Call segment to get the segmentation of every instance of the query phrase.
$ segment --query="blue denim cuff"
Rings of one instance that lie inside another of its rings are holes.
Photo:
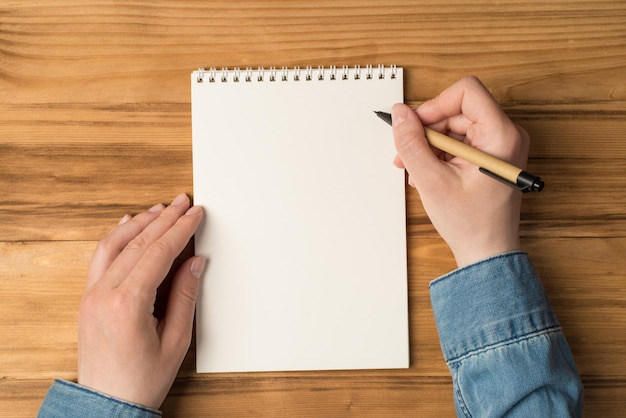
[[[435,280],[430,285],[431,301],[445,359],[449,363],[456,361],[471,353],[544,331],[559,328],[559,324],[547,299],[537,274],[527,254],[520,252],[512,252],[490,258],[454,271]]]
[[[90,417],[148,418],[161,417],[161,412],[106,395],[81,385],[63,380],[57,379],[50,388],[37,416],[46,418],[61,417],[67,418]]]

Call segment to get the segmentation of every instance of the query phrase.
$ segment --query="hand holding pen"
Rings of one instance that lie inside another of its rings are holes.
[[[458,157],[477,166],[480,172],[493,178],[517,190],[524,192],[538,192],[542,190],[544,186],[544,182],[538,177],[533,175],[522,169],[508,162],[495,157],[480,150],[425,126],[424,129],[425,136],[431,146],[453,156]],[[392,115],[389,113],[375,111],[376,115],[392,126]]]
[[[526,132],[511,121],[479,80],[474,77],[468,77],[457,82],[442,92],[439,96],[424,103],[413,111],[408,106],[401,104],[394,105],[392,112],[394,139],[398,155],[393,163],[400,168],[405,168],[409,175],[409,184],[415,187],[420,195],[422,203],[434,226],[450,247],[459,267],[502,253],[519,249],[519,219],[522,193],[481,173],[474,164],[436,148],[429,143],[425,135],[424,126],[453,138],[496,158],[507,162],[516,167],[525,167],[529,145],[529,138]]]

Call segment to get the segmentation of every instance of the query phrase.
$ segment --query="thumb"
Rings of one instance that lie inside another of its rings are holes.
[[[441,162],[432,151],[428,142],[425,136],[424,129],[420,120],[416,113],[408,106],[399,102],[392,107],[392,116],[394,141],[398,156],[402,164],[409,174],[409,184],[419,189],[420,184],[425,184],[424,182],[431,182],[436,174],[441,168]]]
[[[174,276],[169,296],[162,334],[162,343],[175,352],[181,350],[186,352],[191,341],[194,314],[199,287],[199,280],[205,267],[206,262],[206,258],[201,256],[195,256],[185,261],[180,267]]]

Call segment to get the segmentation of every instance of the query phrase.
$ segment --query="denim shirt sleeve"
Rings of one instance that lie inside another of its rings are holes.
[[[557,319],[548,301],[536,272],[528,256],[521,252],[511,252],[485,260],[452,272],[430,283],[431,300],[444,357],[452,374],[455,406],[459,417],[481,417],[580,416],[582,412],[583,387],[570,351]]]
[[[92,417],[97,418],[101,417],[134,418],[153,418],[162,416],[160,411],[155,410],[121,400],[101,393],[81,385],[63,380],[56,380],[50,388],[38,413],[39,418],[75,418]]]

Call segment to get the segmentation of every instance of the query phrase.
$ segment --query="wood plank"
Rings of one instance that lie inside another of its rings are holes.
[[[408,378],[366,379],[355,377],[303,377],[299,376],[283,377],[233,377],[216,375],[191,378],[178,378],[163,406],[164,416],[189,417],[205,416],[236,417],[263,417],[358,416],[363,417],[454,416],[451,382],[444,378]],[[52,380],[12,380],[0,380],[0,416],[31,417],[35,416]],[[583,417],[618,417],[626,407],[626,383],[622,380],[584,378],[585,400],[583,407]]]
[[[6,104],[0,102],[0,144],[36,145],[97,144],[123,144],[134,142],[148,145],[191,146],[190,95],[182,103],[160,102],[143,102],[115,105],[102,105],[96,102],[67,103],[63,102]],[[556,110],[554,103],[527,105],[504,101],[503,107],[513,120],[527,130],[531,137],[530,158],[610,158],[626,156],[626,147],[620,134],[626,127],[626,101],[586,102]],[[593,147],[593,155],[589,152],[591,143],[601,145]],[[406,101],[414,107],[420,104],[416,101]],[[593,112],[582,111],[583,107],[594,108]],[[185,79],[186,89],[189,80]]]
[[[556,100],[565,102],[581,99],[626,99],[626,86],[610,82],[621,78],[625,68],[626,6],[620,1],[589,2],[560,0],[544,3],[506,2],[493,9],[488,2],[424,1],[418,3],[361,1],[344,2],[340,8],[331,0],[318,1],[313,8],[309,1],[265,2],[260,6],[245,2],[214,2],[201,6],[191,2],[145,6],[143,2],[88,4],[74,0],[63,7],[51,6],[47,3],[4,5],[2,15],[4,60],[0,82],[0,102],[78,102],[121,103],[154,101],[185,102],[188,96],[186,84],[190,70],[202,66],[341,65],[395,63],[412,69],[407,76],[407,99],[420,100],[433,96],[455,80],[469,73],[479,75],[493,87],[499,98],[515,97],[525,100]]]
[[[332,374],[318,376],[297,376],[277,378],[269,377],[249,377],[235,378],[210,376],[178,380],[163,407],[164,414],[174,414],[178,416],[201,416],[273,417],[277,416],[300,417],[322,416],[343,417],[354,416],[373,417],[386,416],[395,417],[418,416],[454,416],[450,378],[417,378],[410,376],[378,377],[358,376],[344,376]],[[427,392],[429,396],[419,396]]]
[[[0,238],[11,240],[46,239],[98,239],[124,212],[141,210],[159,200],[166,202],[181,190],[192,193],[189,113],[187,106],[164,104],[131,105],[84,109],[80,106],[62,104],[46,106],[9,106],[3,110],[10,116],[4,119],[5,130],[0,130],[0,181],[6,186],[5,199],[0,205],[3,226]],[[624,211],[616,211],[608,204],[624,207],[624,159],[626,152],[620,133],[626,129],[625,114],[621,107],[608,110],[600,115],[557,115],[550,104],[546,113],[555,119],[531,119],[531,115],[541,115],[541,107],[516,114],[533,137],[529,170],[540,174],[549,184],[543,193],[526,196],[522,214],[522,235],[539,236],[554,233],[561,236],[624,236]],[[414,194],[409,193],[409,215],[412,233],[435,234]],[[602,139],[602,145],[589,152],[589,137]],[[52,212],[57,221],[52,223],[41,215]],[[83,200],[79,204],[74,196],[78,190]],[[32,119],[32,113],[42,115],[39,120]]]
[[[38,241],[34,242],[0,242],[0,251],[4,259],[0,267],[0,292],[7,301],[0,305],[0,317],[5,318],[0,324],[0,356],[4,359],[0,366],[0,375],[10,378],[75,377],[76,363],[76,346],[77,312],[84,285],[88,263],[95,246],[95,242],[70,241]],[[448,372],[441,354],[425,282],[416,283],[411,279],[410,303],[411,317],[411,368],[415,374],[447,376]],[[193,345],[183,365],[183,376],[195,375],[195,346]],[[439,358],[441,362],[433,362],[432,358]]]
[[[210,376],[190,379],[178,379],[163,407],[165,415],[173,414],[177,416],[303,416],[331,416],[335,417],[354,416],[373,417],[386,416],[395,417],[418,416],[455,416],[451,380],[438,378],[427,379],[411,377],[401,378],[374,379],[353,377],[331,377],[333,384],[318,383],[314,378],[223,379]],[[623,380],[603,379],[584,379],[585,393],[585,402],[583,406],[583,416],[594,417],[618,417],[626,406],[626,384]],[[240,396],[232,396],[233,391]]]
[[[139,143],[107,144],[0,144],[0,181],[3,185],[3,199],[0,203],[0,241],[48,240],[98,240],[126,213],[137,213],[159,202],[168,203],[179,191],[192,195],[191,155],[190,144],[148,145]],[[626,207],[626,153],[615,149],[613,158],[582,157],[583,149],[580,158],[536,158],[531,160],[528,167],[531,172],[541,175],[548,185],[542,193],[525,195],[522,210],[521,234],[525,237],[557,236],[616,237],[626,236],[626,212],[615,209]],[[421,205],[418,194],[413,189],[407,188],[407,214],[410,235],[437,236]]]
[[[336,376],[330,375],[303,377],[295,375],[287,377],[248,376],[232,377],[219,375],[177,379],[162,408],[165,416],[188,417],[206,416],[235,417],[249,417],[373,416],[431,416],[436,415],[453,416],[454,410],[450,378],[422,378],[406,377],[384,378],[364,378],[360,376]],[[50,384],[51,380],[0,380],[0,416],[35,416],[41,402]]]
[[[54,146],[72,144],[95,145],[100,144],[123,145],[131,141],[143,144],[144,146],[167,145],[174,147],[180,144],[191,147],[191,118],[190,91],[183,103],[153,102],[142,102],[111,104],[102,104],[98,102],[88,102],[70,103],[54,101],[43,103],[0,104],[0,143],[13,143]],[[190,81],[187,77],[184,81],[184,88],[188,89]]]
[[[10,243],[0,242],[0,253],[3,259],[0,265],[0,294],[4,297],[0,307],[0,316],[4,319],[0,324],[0,359],[0,375],[3,379],[75,377],[77,354],[77,313],[84,286],[88,263],[95,246],[93,242],[52,242]]]
[[[3,359],[0,369],[0,375],[10,379],[74,377],[76,365],[76,314],[83,288],[88,261],[95,246],[95,242],[45,242],[0,243],[0,253],[5,254],[0,270],[0,291],[5,301],[0,307],[0,317],[5,318],[0,325],[0,355]],[[626,350],[626,318],[621,314],[626,303],[626,288],[622,285],[626,272],[626,263],[622,256],[626,249],[626,238],[604,239],[585,238],[565,239],[524,239],[523,245],[530,253],[542,278],[547,292],[564,328],[581,373],[587,376],[626,376],[626,361],[621,354]],[[431,309],[427,283],[455,267],[448,249],[439,238],[415,237],[410,240],[409,266],[411,367],[407,373],[419,376],[447,376],[448,372],[441,354]],[[183,377],[195,376],[195,354],[193,344],[181,371]]]
[[[26,147],[0,144],[0,181],[5,185],[4,200],[0,204],[1,240],[99,240],[110,230],[125,213],[135,213],[145,210],[158,202],[168,203],[180,192],[192,193],[191,154],[190,144],[176,147],[135,144],[116,144],[86,145],[81,143],[50,146],[43,145]]]

